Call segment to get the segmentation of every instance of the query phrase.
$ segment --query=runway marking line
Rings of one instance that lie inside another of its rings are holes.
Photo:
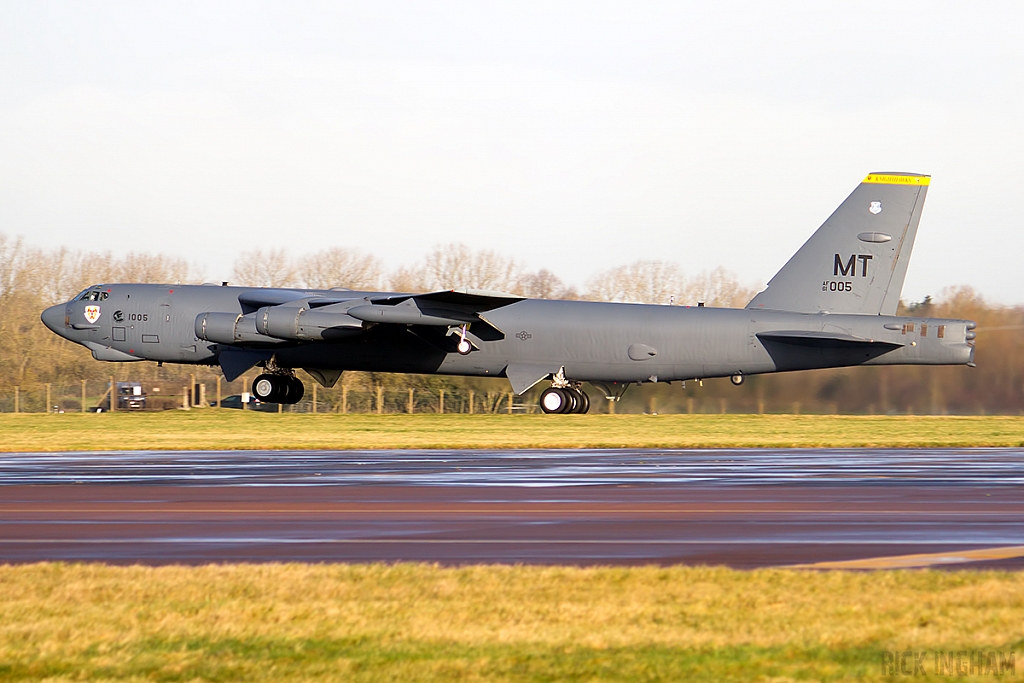
[[[261,513],[271,514],[314,513],[349,513],[358,512],[396,514],[402,513],[461,514],[479,512],[502,511],[508,508],[510,504],[494,503],[472,508],[456,508],[446,507],[442,509],[426,507],[380,508],[369,506],[360,506],[316,508],[263,508],[259,507],[207,508],[176,507],[172,508],[153,508],[142,505],[113,508],[94,508],[86,506],[75,508],[38,508],[34,507],[16,508],[0,505],[0,514],[52,513],[69,514],[122,514],[126,512],[140,512],[156,514],[188,513],[192,514]],[[536,513],[556,512],[605,513],[632,513],[757,514],[771,513],[790,514],[843,515],[847,514],[888,515],[896,514],[961,516],[964,510],[875,510],[859,508],[821,510],[811,507],[801,509],[764,507],[750,508],[620,508],[613,505],[597,507],[575,507],[570,503],[562,506],[535,507],[525,506],[517,509],[525,512]],[[970,515],[981,516],[1006,515],[1015,510],[985,510],[971,511]]]
[[[829,561],[806,564],[789,565],[785,568],[802,569],[886,569],[919,568],[944,565],[1017,558],[1024,557],[1024,546],[1003,546],[991,548],[947,552],[886,556],[843,561]]]
[[[501,539],[377,538],[343,538],[339,539],[323,538],[280,538],[264,537],[242,538],[126,538],[104,539],[99,538],[17,539],[0,539],[0,545],[40,545],[53,544],[64,545],[85,544],[89,545],[102,544],[120,545],[127,544],[224,544],[234,545],[253,544],[323,544],[346,545],[369,544],[405,545],[432,544],[471,545],[630,545],[731,545],[735,546],[766,545],[823,545],[819,539],[740,540],[732,539],[566,539]],[[861,560],[853,560],[844,562],[797,565],[783,565],[778,568],[830,568],[823,565],[855,563]],[[987,549],[978,551],[958,551],[930,554],[938,557],[963,556],[995,549]],[[880,545],[886,542],[869,540],[865,541],[844,541],[842,545]],[[961,561],[974,561],[1006,558],[1002,557],[982,557],[971,560],[956,560]],[[1018,546],[1020,554],[1006,557],[1024,556],[1024,546]],[[884,557],[862,560],[865,561],[891,559]],[[920,555],[892,557],[929,557],[924,554]]]

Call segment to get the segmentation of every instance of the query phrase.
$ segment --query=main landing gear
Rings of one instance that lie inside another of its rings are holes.
[[[544,413],[553,414],[560,414],[571,413],[584,414],[589,411],[590,403],[588,395],[580,389],[575,387],[550,387],[541,394],[540,401],[540,407]]]
[[[301,400],[304,394],[304,386],[302,381],[292,375],[278,374],[262,374],[255,379],[252,385],[252,394],[262,402],[293,404]]]
[[[564,414],[569,413],[584,414],[589,411],[590,403],[589,397],[582,389],[582,382],[572,383],[564,377],[564,370],[560,369],[558,373],[552,379],[553,386],[542,392],[540,399],[540,407],[544,413],[553,414]]]

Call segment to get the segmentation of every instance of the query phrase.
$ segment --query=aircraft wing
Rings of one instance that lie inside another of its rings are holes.
[[[266,288],[245,291],[238,295],[238,299],[244,313],[250,313],[260,308],[277,306],[300,300],[308,299],[308,308],[316,308],[351,300],[353,296],[341,297],[336,296],[328,297],[316,296],[312,299],[310,294],[299,290]]]
[[[421,294],[402,294],[370,299],[374,304],[385,305],[396,305],[412,299],[416,301],[421,307],[461,310],[477,313],[484,312],[505,306],[522,300],[526,297],[486,290],[462,289],[454,289]]]
[[[505,334],[481,314],[523,300],[523,297],[496,292],[473,290],[448,290],[423,294],[398,294],[377,296],[327,295],[299,290],[266,288],[243,291],[238,297],[243,313],[205,312],[196,320],[196,336],[202,339],[228,345],[296,341],[324,341],[358,334],[366,328],[366,323],[400,326],[447,351],[450,343],[451,328],[469,325],[474,336],[483,341],[503,340]]]
[[[503,337],[503,333],[483,317],[483,313],[524,300],[524,297],[495,292],[472,290],[447,290],[423,294],[402,294],[368,299],[367,304],[359,304],[348,309],[347,314],[357,319],[372,323],[437,326],[456,326],[473,323],[473,332],[485,340],[499,339]]]

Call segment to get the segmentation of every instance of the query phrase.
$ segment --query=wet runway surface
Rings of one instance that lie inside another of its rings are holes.
[[[750,567],[844,561],[883,556],[938,553],[1024,544],[1024,449],[860,450],[756,450],[376,451],[285,452],[251,451],[0,454],[0,563],[52,560],[158,564],[236,561],[432,561],[444,563],[715,564]],[[957,566],[1024,568],[1021,556]]]

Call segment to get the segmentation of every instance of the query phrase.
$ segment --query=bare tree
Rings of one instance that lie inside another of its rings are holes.
[[[398,269],[390,278],[391,288],[401,291],[419,291],[461,288],[502,291],[514,291],[519,285],[521,268],[514,260],[489,250],[473,250],[463,244],[452,243],[435,247],[427,256],[422,265]]]
[[[513,293],[532,298],[553,299],[578,299],[579,296],[575,289],[568,287],[557,275],[546,269],[542,269],[534,273],[523,273],[515,287],[509,290]]]
[[[685,290],[685,282],[678,265],[661,261],[638,261],[632,264],[618,267],[599,273],[588,282],[587,297],[604,301],[643,303],[668,304]]]
[[[115,280],[119,282],[134,282],[160,284],[170,284],[194,282],[201,279],[184,259],[161,255],[130,253],[123,258],[114,260],[111,265],[114,272],[106,280]]]
[[[300,261],[298,268],[303,286],[314,289],[328,289],[335,287],[366,291],[377,290],[381,288],[383,277],[383,271],[380,261],[374,256],[363,253],[357,250],[336,247],[328,250],[308,255]]]
[[[293,287],[298,284],[294,265],[284,249],[271,249],[265,252],[260,249],[244,252],[236,259],[233,271],[233,279],[235,283],[245,286],[280,287]]]
[[[393,272],[389,279],[389,286],[391,290],[399,292],[416,293],[424,292],[433,289],[433,279],[427,271],[426,267],[422,266],[414,267],[402,267]]]
[[[720,267],[709,273],[705,273],[685,281],[679,298],[675,300],[675,304],[687,304],[692,305],[704,301],[708,306],[735,308],[741,308],[746,306],[756,293],[755,289],[741,285],[735,275]]]
[[[520,269],[516,261],[489,250],[472,250],[464,244],[449,244],[436,247],[427,257],[425,265],[433,287],[440,289],[463,287],[477,289],[502,291],[515,287]]]

